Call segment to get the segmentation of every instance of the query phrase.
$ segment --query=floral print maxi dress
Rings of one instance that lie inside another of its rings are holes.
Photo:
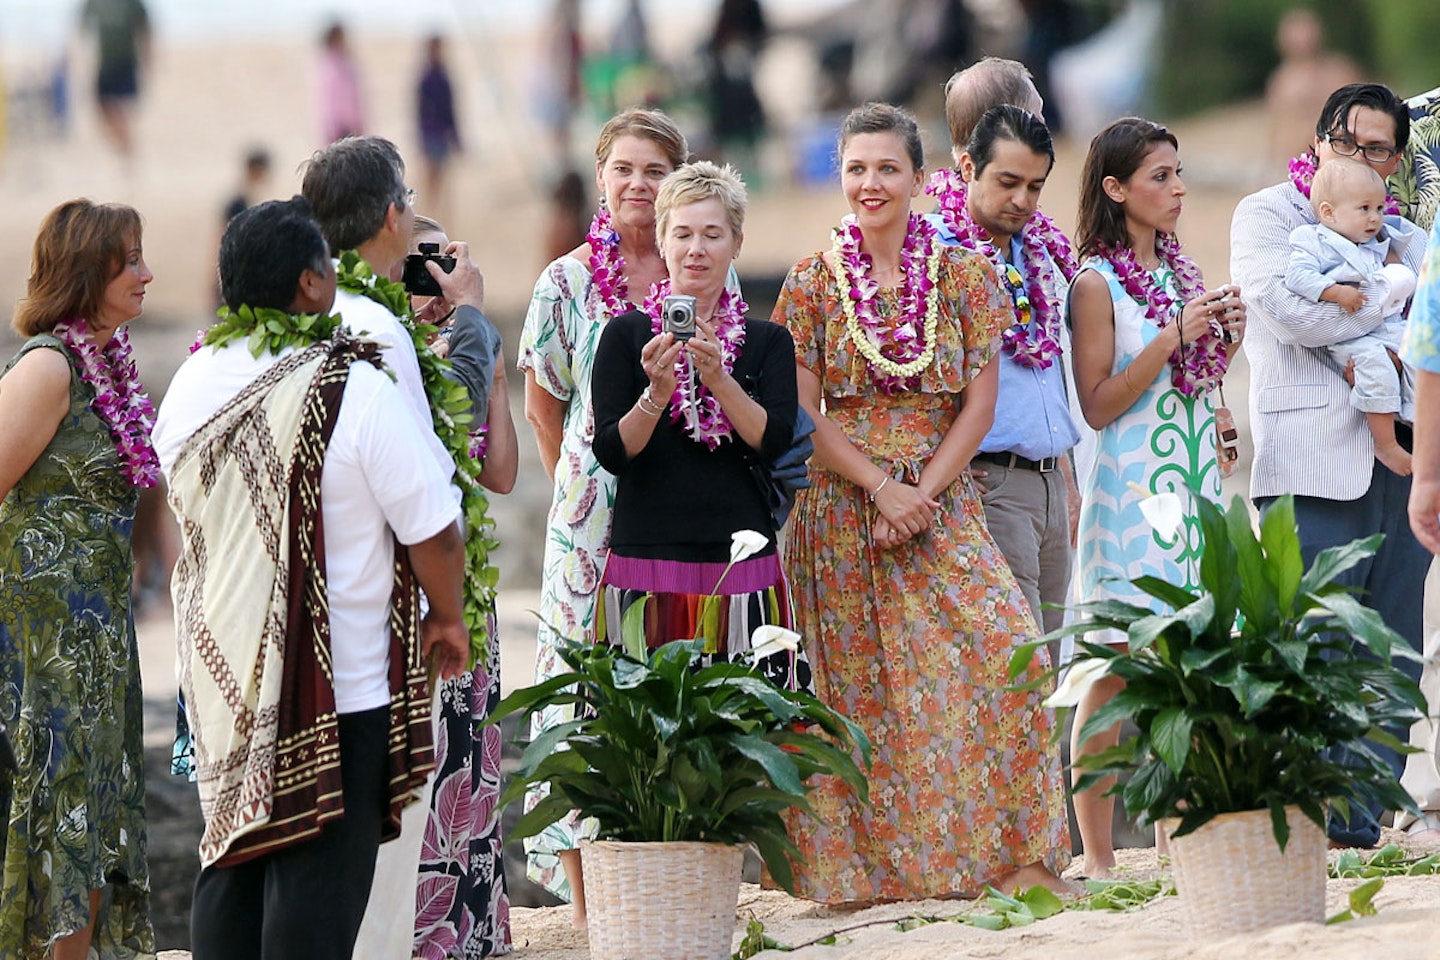
[[[865,489],[812,463],[811,488],[800,493],[790,524],[787,567],[792,583],[798,629],[806,639],[818,697],[862,725],[875,746],[868,807],[836,780],[822,780],[811,799],[816,817],[792,814],[789,830],[805,862],[796,866],[797,891],[806,898],[832,902],[976,895],[1005,873],[1038,861],[1058,873],[1070,859],[1064,788],[1052,713],[1041,706],[1042,693],[1009,691],[1008,664],[1015,647],[1035,638],[1034,622],[1022,593],[985,527],[983,507],[966,473],[942,493],[932,528],[891,550],[876,549],[871,531],[878,514]],[[948,248],[940,275],[941,297],[935,362],[921,374],[920,388],[895,395],[879,393],[845,326],[834,276],[819,255],[796,264],[786,279],[773,317],[794,335],[798,362],[819,376],[825,412],[856,446],[896,478],[914,483],[957,417],[961,391],[992,358],[1013,313],[989,263],[965,250]],[[896,303],[895,290],[882,290],[882,310]]]
[[[89,408],[94,391],[74,373],[75,359],[65,352],[72,365],[69,409],[50,444],[0,505],[0,717],[9,728],[20,770],[14,781],[0,888],[0,956],[29,960],[49,957],[52,941],[82,929],[89,918],[88,892],[111,886],[94,935],[93,948],[103,960],[153,957],[154,935],[150,925],[143,768],[143,722],[138,653],[130,606],[132,570],[131,535],[138,491],[124,479],[110,430]],[[52,336],[35,337],[20,350],[65,348]]]
[[[604,307],[586,266],[568,255],[551,262],[536,284],[521,336],[518,366],[532,372],[538,385],[568,404],[547,523],[543,561],[536,683],[567,670],[557,654],[556,634],[576,643],[586,642],[592,633],[596,594],[607,554],[616,478],[599,466],[592,451],[594,420],[590,400],[592,363],[604,325]],[[583,822],[572,813],[526,842],[529,878],[563,899],[570,899],[569,887],[556,853],[576,848],[584,835]],[[568,708],[553,708],[536,715],[532,723],[532,738],[571,718]],[[525,806],[531,808],[545,794],[532,791]]]
[[[1216,458],[1213,404],[1210,391],[1189,399],[1171,386],[1171,367],[1167,364],[1127,410],[1098,432],[1096,459],[1088,476],[1080,478],[1082,504],[1078,534],[1077,562],[1080,596],[1085,602],[1113,598],[1159,609],[1161,604],[1128,582],[1136,577],[1151,576],[1188,589],[1196,589],[1202,536],[1192,498],[1199,495],[1217,503],[1221,496],[1221,479]],[[1090,258],[1081,269],[1093,269],[1106,279],[1114,308],[1115,343],[1112,376],[1125,369],[1160,332],[1142,305],[1125,292],[1112,266],[1104,259]],[[1165,537],[1150,527],[1140,510],[1141,497],[1132,484],[1151,494],[1173,491],[1183,500],[1185,519],[1174,537]],[[1126,639],[1120,631],[1097,631],[1084,638],[1093,642],[1120,643]],[[1167,267],[1155,279],[1172,296],[1179,297],[1177,280]]]

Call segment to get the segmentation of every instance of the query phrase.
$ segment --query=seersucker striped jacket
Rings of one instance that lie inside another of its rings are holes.
[[[1307,199],[1288,181],[1253,193],[1238,204],[1231,227],[1231,280],[1240,286],[1249,313],[1244,347],[1250,366],[1250,419],[1255,449],[1250,491],[1253,498],[1291,494],[1339,500],[1356,500],[1368,491],[1374,467],[1374,446],[1363,414],[1350,405],[1350,387],[1320,347],[1368,333],[1382,322],[1381,304],[1389,297],[1388,281],[1380,280],[1366,290],[1366,305],[1351,315],[1335,304],[1311,302],[1287,290],[1283,282],[1289,255],[1289,233],[1297,226],[1318,222]],[[1412,243],[1398,251],[1404,263],[1418,273],[1423,259],[1424,243]]]

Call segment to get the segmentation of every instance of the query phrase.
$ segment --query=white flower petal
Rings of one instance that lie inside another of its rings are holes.
[[[736,563],[753,555],[769,543],[769,538],[763,534],[752,530],[740,530],[732,534],[732,544],[730,554],[730,563]]]
[[[1094,683],[1108,673],[1110,664],[1108,659],[1093,657],[1083,657],[1072,662],[1064,674],[1056,691],[1044,700],[1043,705],[1050,708],[1073,707],[1078,705],[1083,696]]]
[[[758,659],[770,656],[783,650],[791,652],[797,651],[802,637],[797,633],[774,624],[764,624],[754,630],[751,637],[752,653]]]
[[[1167,540],[1174,538],[1183,520],[1183,506],[1179,497],[1175,493],[1165,492],[1148,497],[1140,501],[1140,508],[1145,518],[1155,531]]]

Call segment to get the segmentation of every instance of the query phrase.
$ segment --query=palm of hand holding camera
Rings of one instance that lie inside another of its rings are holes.
[[[1240,296],[1239,287],[1232,285],[1225,285],[1200,295],[1184,305],[1179,324],[1179,338],[1182,343],[1192,343],[1207,332],[1215,333],[1225,343],[1233,347],[1242,342],[1247,318],[1247,310]]]

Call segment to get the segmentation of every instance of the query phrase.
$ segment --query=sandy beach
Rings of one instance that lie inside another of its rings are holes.
[[[313,52],[309,35],[282,40],[158,42],[154,67],[136,125],[140,149],[128,170],[102,143],[88,99],[87,73],[75,74],[76,114],[67,140],[35,140],[13,125],[0,179],[7,200],[0,238],[0,303],[11,305],[22,295],[36,225],[53,205],[76,194],[132,203],[146,216],[145,253],[155,275],[145,316],[133,326],[143,376],[158,395],[211,310],[214,250],[221,206],[237,180],[240,155],[250,143],[264,142],[276,158],[270,193],[285,197],[298,190],[297,166],[316,147],[310,84]],[[752,913],[778,941],[793,944],[874,919],[888,922],[848,934],[839,946],[805,948],[796,958],[954,958],[1158,960],[1173,958],[1429,958],[1440,952],[1440,878],[1392,878],[1378,898],[1379,916],[1333,927],[1287,926],[1253,938],[1208,940],[1185,931],[1173,897],[1129,915],[1069,912],[1030,927],[993,933],[947,922],[900,934],[890,921],[914,914],[945,916],[967,908],[954,902],[892,905],[856,912],[826,908],[747,885],[742,892],[737,934]],[[448,199],[420,198],[420,210],[445,217],[453,237],[466,239],[487,277],[488,309],[505,335],[511,365],[525,306],[542,261],[543,179],[554,168],[526,106],[535,42],[459,37],[452,61],[470,147],[454,171]],[[1254,145],[1263,141],[1263,118],[1257,107],[1245,106],[1175,125],[1192,186],[1180,232],[1213,286],[1228,280],[1228,227],[1233,204],[1254,185]],[[528,682],[533,669],[535,580],[549,487],[523,420],[521,383],[512,368],[512,397],[522,442],[521,477],[515,493],[495,503],[501,541],[503,670],[507,689]],[[788,185],[779,175],[751,200],[741,276],[776,279],[797,259],[822,247],[845,206],[837,187]],[[356,46],[366,74],[374,132],[393,137],[407,155],[416,155],[408,103],[419,56],[419,42],[361,35]],[[172,628],[162,604],[141,625],[150,741],[158,750],[167,742],[174,689]],[[527,960],[578,960],[589,955],[582,934],[570,928],[568,908],[514,910],[515,956]],[[1083,146],[1064,142],[1042,204],[1064,227],[1072,226]],[[1244,492],[1248,457],[1245,364],[1240,362],[1225,382],[1242,431],[1242,469],[1227,482],[1227,492]],[[1133,876],[1153,876],[1159,868],[1151,851],[1126,851],[1123,866]],[[768,81],[778,89],[809,77],[801,61],[783,60]],[[932,157],[945,159],[941,118],[927,115]],[[168,839],[180,826],[152,813],[151,836]],[[1331,910],[1339,909],[1353,881],[1330,882]],[[0,352],[8,357],[17,340],[0,333]],[[165,892],[173,903],[188,902],[182,885]],[[593,141],[593,119],[577,135],[582,144]],[[781,114],[797,116],[807,108],[802,98]]]

